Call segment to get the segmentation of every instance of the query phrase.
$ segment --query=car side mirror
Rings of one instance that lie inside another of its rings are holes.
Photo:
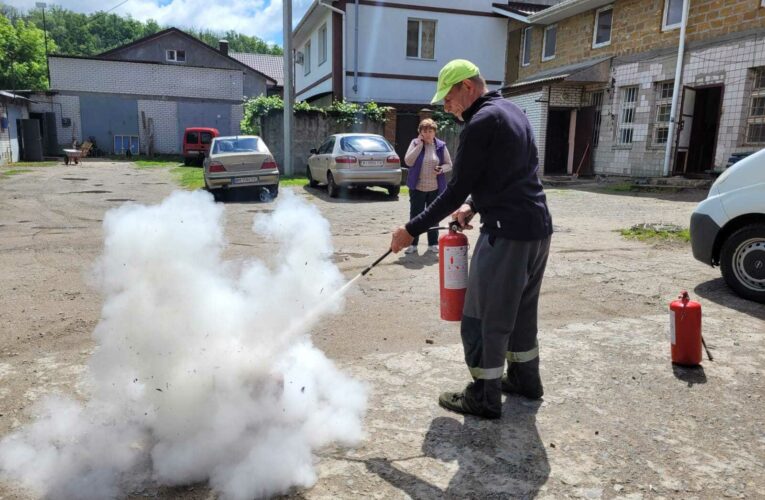
[[[310,154],[317,154],[318,152],[316,148],[312,148],[311,150],[310,148]]]

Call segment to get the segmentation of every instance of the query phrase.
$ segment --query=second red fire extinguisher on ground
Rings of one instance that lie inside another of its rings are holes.
[[[694,366],[699,365],[702,360],[702,321],[701,306],[698,302],[691,300],[687,291],[682,291],[676,300],[670,302],[670,329],[671,355],[672,363],[681,365]]]
[[[449,226],[449,231],[439,237],[439,267],[440,289],[440,303],[441,319],[449,321],[457,321],[461,320],[468,280],[468,238],[458,230],[460,225],[453,221]]]

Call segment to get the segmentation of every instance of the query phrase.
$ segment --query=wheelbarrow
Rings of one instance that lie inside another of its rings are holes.
[[[79,149],[62,149],[65,154],[65,164],[68,165],[72,160],[76,166],[79,163],[80,158],[86,157],[93,146],[91,142],[86,141],[81,145]]]

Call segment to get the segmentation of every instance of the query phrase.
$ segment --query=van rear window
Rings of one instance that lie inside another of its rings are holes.
[[[201,132],[201,144],[210,144],[212,141],[213,136],[212,133],[208,132]]]
[[[185,142],[189,144],[198,144],[199,142],[199,136],[198,132],[189,132],[186,134],[186,138]]]

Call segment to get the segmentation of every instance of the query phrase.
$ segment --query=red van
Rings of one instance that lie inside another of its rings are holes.
[[[184,165],[196,164],[201,165],[207,152],[209,151],[213,138],[220,135],[219,131],[215,128],[201,127],[191,127],[185,129],[183,139],[183,149]]]

